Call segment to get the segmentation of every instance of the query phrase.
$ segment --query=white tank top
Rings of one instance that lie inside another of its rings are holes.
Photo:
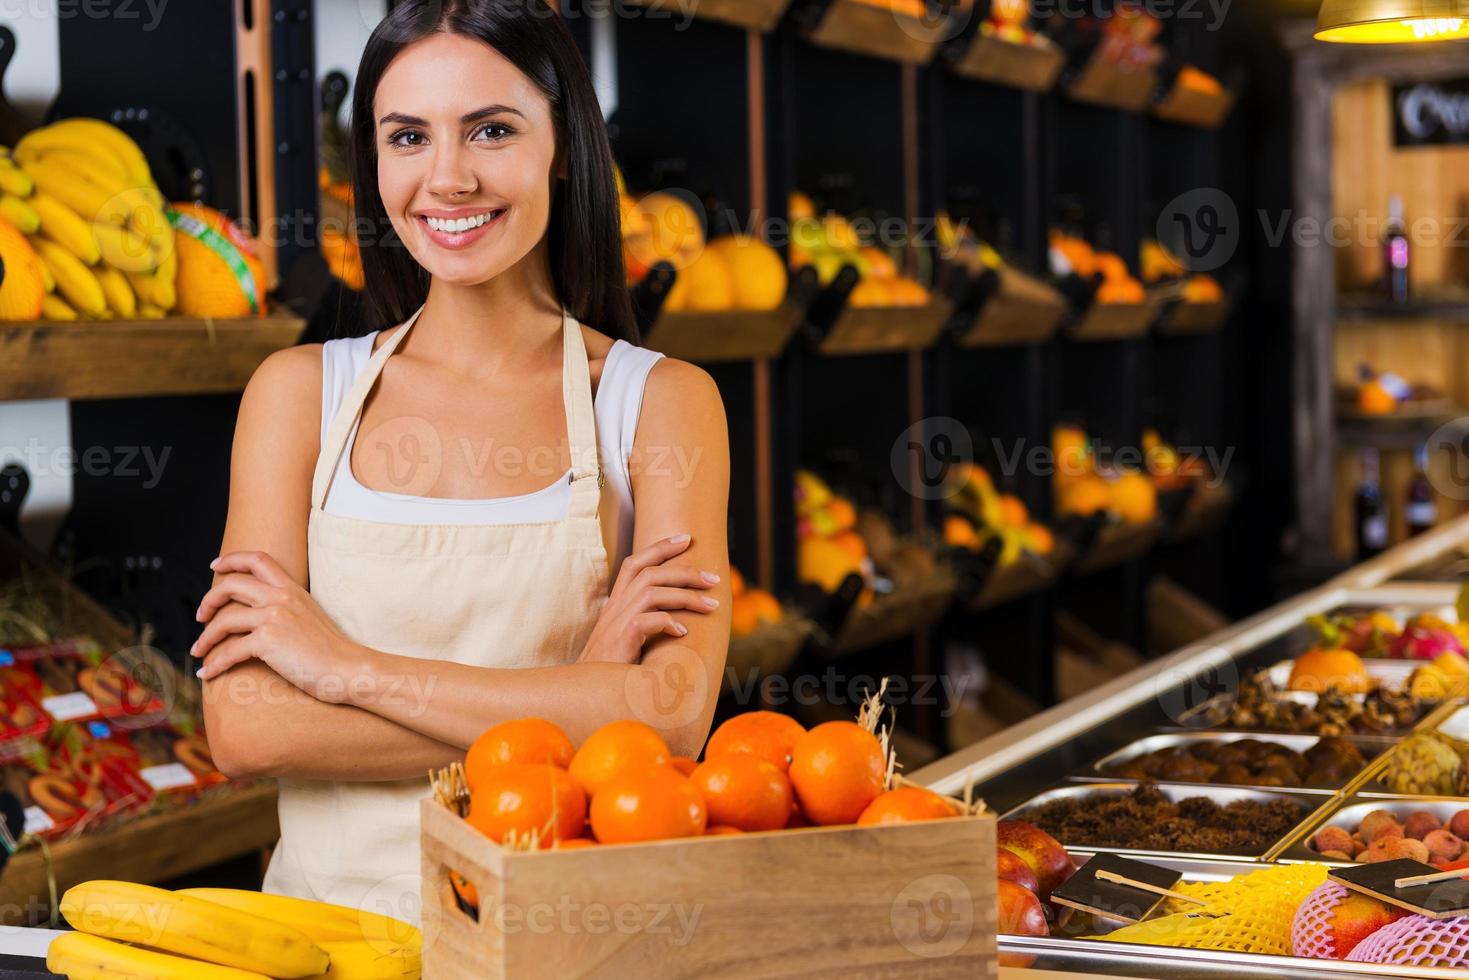
[[[570,503],[570,470],[548,486],[528,494],[485,499],[432,498],[374,490],[359,484],[351,470],[351,455],[361,418],[353,425],[322,508],[327,513],[376,522],[429,525],[477,525],[545,522],[563,520]],[[608,538],[609,566],[613,575],[631,549],[634,512],[628,462],[633,447],[647,374],[663,354],[616,339],[606,358],[593,400],[599,456],[607,484],[603,499],[604,526]],[[330,340],[323,344],[322,442],[339,405],[370,359],[377,332],[361,337]]]

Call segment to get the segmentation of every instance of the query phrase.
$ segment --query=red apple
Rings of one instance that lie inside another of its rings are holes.
[[[998,918],[998,931],[1003,934],[1026,936],[1049,936],[1049,928],[1044,911],[1038,898],[1031,891],[1012,881],[1002,879],[997,882]],[[998,958],[1001,965],[1023,968],[1030,966],[1036,959],[1033,955],[1013,953],[1001,953]]]
[[[1014,852],[1001,846],[998,850],[997,861],[997,877],[1001,880],[1008,880],[1020,885],[1039,896],[1039,884],[1035,874],[1027,863]]]
[[[998,843],[1001,848],[1011,850],[1030,867],[1039,885],[1038,897],[1043,901],[1048,901],[1053,890],[1069,878],[1075,869],[1072,860],[1063,846],[1048,834],[1036,827],[1023,821],[1005,820],[998,823]]]

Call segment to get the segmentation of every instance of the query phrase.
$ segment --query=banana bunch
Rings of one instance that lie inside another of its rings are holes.
[[[100,880],[77,885],[62,895],[61,912],[76,931],[59,936],[48,949],[47,968],[74,980],[126,977],[138,980],[267,980],[271,978],[324,978],[328,980],[416,980],[421,974],[421,935],[415,927],[383,916],[311,901],[228,889],[188,889],[176,892],[129,882]]]
[[[154,182],[145,157],[134,141],[119,129],[101,120],[76,116],[28,132],[12,150],[0,146],[0,217],[28,235],[45,268],[48,292],[43,308],[44,318],[58,320],[163,317],[176,301],[174,232],[167,216],[166,202]]]

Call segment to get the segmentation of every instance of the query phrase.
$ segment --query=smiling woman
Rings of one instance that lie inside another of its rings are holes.
[[[458,758],[483,730],[506,719],[534,716],[555,722],[577,742],[608,721],[634,717],[658,729],[675,753],[694,755],[709,731],[729,634],[726,528],[729,465],[726,421],[716,386],[702,370],[638,347],[622,268],[617,197],[608,142],[586,69],[560,19],[532,0],[409,0],[377,27],[363,54],[353,106],[354,180],[370,314],[381,329],[362,337],[294,348],[269,358],[248,386],[237,423],[224,547],[198,617],[207,624],[192,653],[203,660],[209,744],[223,772],[279,777],[281,837],[265,883],[267,890],[418,918],[418,803],[429,791],[424,772]]]

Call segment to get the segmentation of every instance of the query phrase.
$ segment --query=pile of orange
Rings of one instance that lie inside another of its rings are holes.
[[[1080,427],[1068,424],[1057,426],[1053,431],[1053,453],[1056,463],[1052,485],[1057,515],[1089,517],[1098,513],[1108,513],[1124,523],[1143,524],[1155,519],[1158,512],[1158,486],[1150,476],[1134,469],[1122,469],[1103,473],[1090,450],[1088,436]]]
[[[1144,302],[1143,284],[1131,275],[1124,260],[1115,252],[1095,250],[1084,238],[1053,229],[1049,239],[1053,272],[1060,276],[1073,273],[1086,280],[1100,275],[1101,282],[1095,297],[1096,302],[1102,304],[1138,304]]]
[[[492,840],[512,846],[562,849],[839,824],[883,824],[962,815],[962,804],[913,785],[887,790],[887,761],[878,738],[856,722],[832,721],[808,730],[789,717],[770,711],[753,711],[730,718],[709,737],[702,762],[674,756],[656,730],[636,720],[621,720],[605,724],[576,748],[558,726],[544,719],[526,718],[502,723],[487,730],[471,747],[464,763],[471,799],[467,822]],[[462,900],[477,907],[474,886],[456,872],[450,879]]]

